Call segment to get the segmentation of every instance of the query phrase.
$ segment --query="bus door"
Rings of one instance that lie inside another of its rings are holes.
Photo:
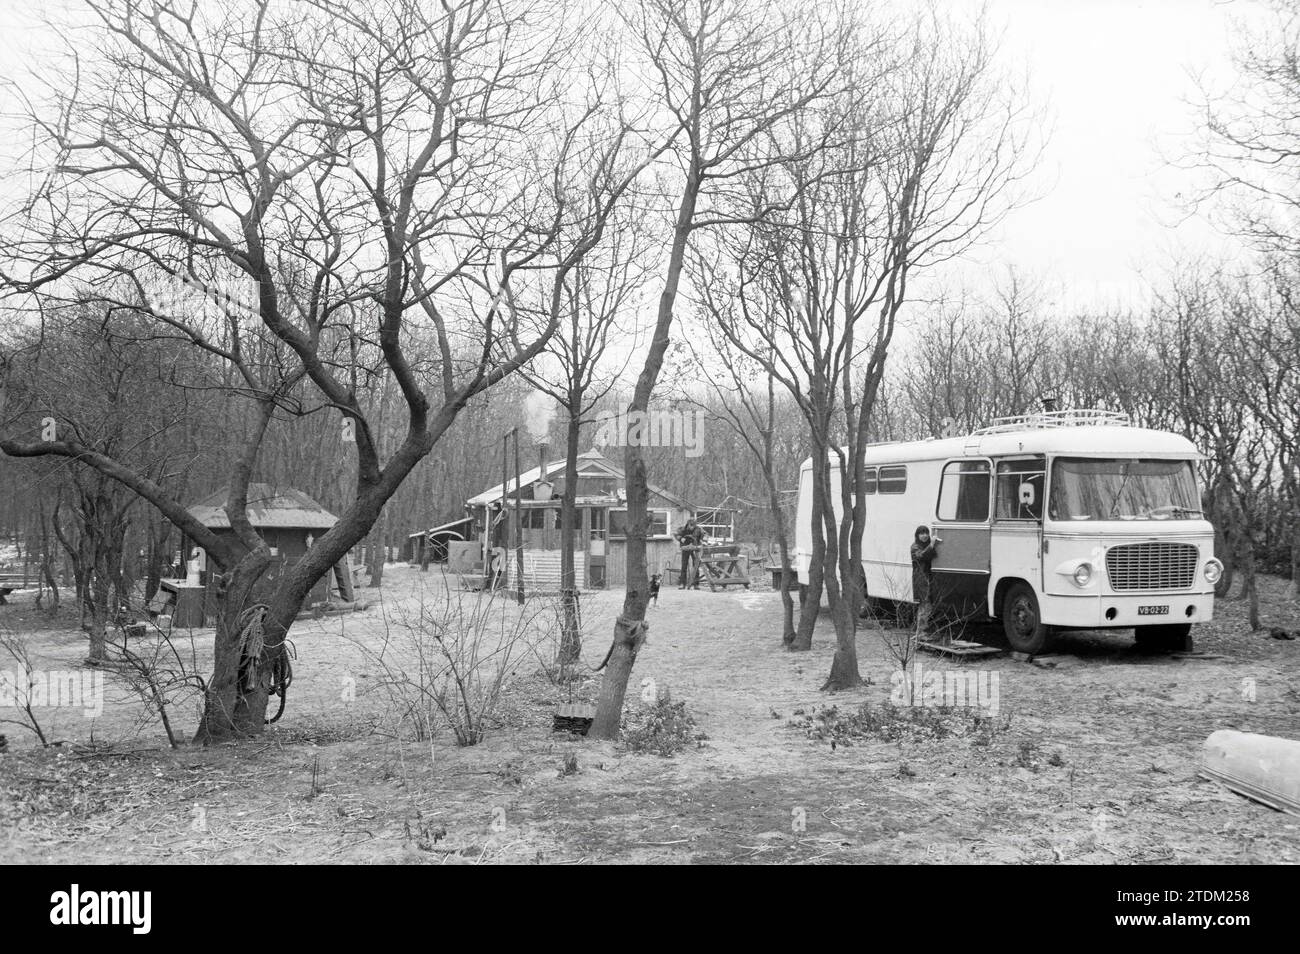
[[[936,556],[932,564],[932,599],[939,606],[968,618],[985,613],[991,565],[990,514],[991,492],[991,463],[987,459],[968,459],[951,460],[943,465],[936,512],[937,522],[931,535],[939,540]]]
[[[1042,556],[1042,521],[1046,489],[1046,459],[1042,456],[1025,456],[997,460],[995,469],[992,571],[994,581],[1009,578],[1023,579],[1041,594],[1043,583]]]

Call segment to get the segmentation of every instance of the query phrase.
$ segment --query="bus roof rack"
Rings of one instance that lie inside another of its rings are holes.
[[[1029,430],[1047,429],[1080,426],[1131,426],[1131,420],[1127,413],[1095,409],[1071,409],[1067,410],[1041,411],[1029,414],[995,418],[992,424],[975,431],[975,436]]]

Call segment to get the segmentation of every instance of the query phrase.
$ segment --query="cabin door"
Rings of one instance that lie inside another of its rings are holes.
[[[986,604],[991,562],[990,512],[991,504],[991,464],[985,459],[960,459],[947,462],[942,469],[936,516],[931,536],[938,539],[937,553],[932,563],[931,599],[949,622],[981,618],[987,614]]]

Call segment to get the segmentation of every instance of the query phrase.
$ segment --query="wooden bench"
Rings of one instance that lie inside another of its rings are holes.
[[[33,578],[22,574],[6,573],[0,573],[0,605],[7,605],[7,597],[14,591],[37,585],[37,581]]]

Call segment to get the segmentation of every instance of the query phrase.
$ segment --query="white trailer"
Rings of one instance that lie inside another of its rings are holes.
[[[869,445],[861,494],[865,499],[866,527],[863,543],[863,572],[869,599],[913,603],[910,548],[917,525],[926,525],[940,542],[932,565],[934,598],[939,609],[1001,620],[1012,648],[1032,654],[1046,651],[1056,630],[1134,628],[1139,643],[1189,649],[1191,626],[1212,619],[1214,587],[1223,570],[1213,551],[1213,529],[1201,512],[1194,463],[1202,457],[1191,442],[1179,435],[1129,426],[1127,416],[1100,411],[1049,411],[998,422],[969,436]],[[811,458],[801,466],[795,557],[800,584],[807,585],[812,545]],[[833,455],[830,505],[840,514],[840,473]]]

